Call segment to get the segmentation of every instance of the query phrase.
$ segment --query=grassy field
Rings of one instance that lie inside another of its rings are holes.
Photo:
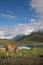
[[[10,57],[12,53],[10,51],[9,54],[9,58],[5,58],[5,50],[0,49],[0,65],[43,65],[43,48],[34,48],[32,51],[31,49],[25,50],[21,50],[22,54],[23,52],[23,57],[21,57],[16,53],[13,54],[17,57],[11,57],[13,58]],[[38,34],[34,33],[32,34],[27,36],[20,40],[15,40],[17,41],[12,40],[0,39],[0,45],[3,45],[7,43],[10,43],[13,44],[11,43],[24,45],[27,44],[33,44],[33,43],[37,45],[39,42],[39,44],[43,43],[43,33],[36,33]]]
[[[32,50],[31,49],[25,50],[21,50],[22,54],[23,52],[23,57],[18,57],[20,56],[16,53],[17,54],[13,53],[17,56],[15,57],[14,57],[10,58],[12,57],[6,58],[5,57],[5,52],[2,50],[0,50],[0,65],[43,65],[43,48],[36,48]],[[11,55],[10,52],[9,55]]]

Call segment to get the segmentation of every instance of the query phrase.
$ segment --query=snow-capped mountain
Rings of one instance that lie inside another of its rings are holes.
[[[40,30],[37,31],[29,30],[26,31],[21,32],[23,33],[16,33],[16,35],[13,31],[13,34],[10,30],[10,32],[6,31],[0,31],[0,39],[10,39],[15,40],[20,39],[25,36],[35,32],[37,32],[35,33],[39,32],[43,33],[43,30],[38,31]]]
[[[25,33],[25,31],[22,33],[20,33],[18,34],[19,33],[15,34],[11,32],[5,31],[0,31],[0,39],[15,39],[13,40],[19,39],[29,34],[31,34],[32,30],[27,30]]]
[[[16,36],[11,39],[13,40],[18,40],[26,36],[27,35],[16,35]]]

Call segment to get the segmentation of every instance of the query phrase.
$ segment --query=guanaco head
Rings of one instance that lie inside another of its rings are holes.
[[[17,51],[20,56],[23,56],[23,54],[19,48],[17,47],[16,51]]]

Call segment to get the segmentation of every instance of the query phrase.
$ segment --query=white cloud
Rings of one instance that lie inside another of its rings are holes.
[[[16,36],[17,35],[23,35],[21,34],[27,35],[32,33],[30,32],[36,31],[40,29],[43,29],[43,24],[42,24],[38,22],[39,23],[35,22],[31,22],[30,24],[18,24],[10,27],[8,26],[1,26],[0,29],[0,37],[4,38],[4,37],[8,39],[12,39],[11,38]],[[3,31],[4,31],[4,32],[3,33]]]
[[[39,20],[39,23],[37,23],[41,29],[42,27],[43,29],[43,0],[32,0],[31,2],[30,0],[31,9],[33,9],[34,8],[38,14],[38,16],[37,16]]]
[[[10,15],[6,14],[0,14],[0,17],[5,17],[9,19],[17,19],[17,17],[15,16]]]
[[[2,36],[2,37],[7,35],[8,36],[13,36],[13,37],[17,35],[22,35],[22,34],[26,35],[31,34],[31,32],[34,30],[28,27],[30,26],[27,24],[19,24],[17,25],[9,27],[7,26],[0,27],[0,32],[1,30],[0,35],[1,34],[0,36]],[[3,32],[4,30],[5,32],[4,33],[6,34],[3,34]],[[1,33],[2,32],[2,35]]]
[[[36,19],[31,19],[30,22],[36,22]]]
[[[43,0],[32,0],[31,2],[32,8],[35,8],[37,12],[42,13],[43,13]]]

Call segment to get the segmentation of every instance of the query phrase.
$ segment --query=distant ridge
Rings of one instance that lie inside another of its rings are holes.
[[[20,42],[34,42],[43,43],[43,33],[39,32],[34,32],[31,34],[26,36],[19,40],[16,41]]]

